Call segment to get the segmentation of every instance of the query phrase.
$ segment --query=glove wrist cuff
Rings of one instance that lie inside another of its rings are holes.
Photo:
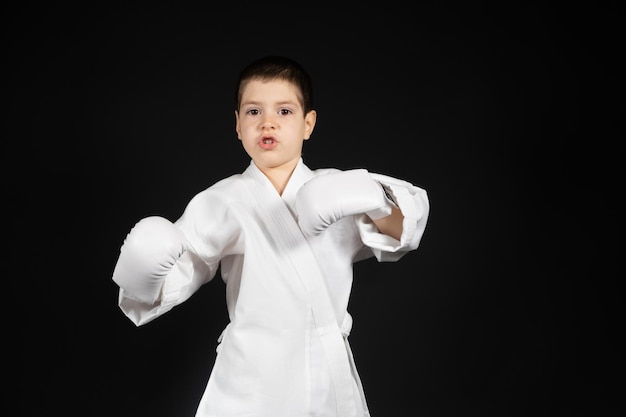
[[[382,190],[384,204],[379,208],[366,212],[366,213],[372,220],[376,220],[385,217],[389,216],[392,212],[393,207],[398,208],[397,203],[394,201],[393,197],[383,184],[377,182],[380,186]]]

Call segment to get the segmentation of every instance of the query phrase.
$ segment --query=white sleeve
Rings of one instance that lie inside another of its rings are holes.
[[[186,251],[178,260],[165,279],[159,299],[153,304],[147,304],[136,299],[122,289],[119,290],[118,305],[126,316],[137,326],[143,325],[164,314],[185,301],[205,283],[211,280],[215,275],[219,264],[208,265],[191,251]]]
[[[370,173],[372,177],[382,185],[401,211],[404,217],[402,234],[399,240],[379,232],[372,220],[367,215],[359,215],[355,217],[360,236],[363,242],[377,260],[383,262],[396,261],[408,252],[416,249],[419,245],[425,229],[429,213],[429,200],[425,190],[406,181],[380,174]]]
[[[240,250],[241,242],[241,235],[238,223],[229,214],[229,209],[222,199],[215,193],[205,191],[197,195],[190,201],[183,214],[174,224],[179,227],[189,242],[190,247],[176,262],[164,281],[160,296],[154,304],[148,304],[140,301],[122,289],[119,290],[118,304],[125,315],[137,326],[145,324],[164,314],[191,297],[200,287],[213,279],[217,272],[221,260],[224,256]]]

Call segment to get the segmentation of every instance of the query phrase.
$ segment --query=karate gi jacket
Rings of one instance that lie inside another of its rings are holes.
[[[313,176],[339,171],[333,168],[311,170],[300,159],[282,195],[277,192],[271,183],[252,161],[244,172],[223,179],[194,196],[189,202],[180,218],[174,222],[188,240],[190,247],[179,259],[164,281],[160,298],[153,304],[144,304],[120,288],[119,305],[124,314],[137,326],[147,323],[182,303],[216,275],[219,266],[225,283],[229,323],[220,336],[214,365],[195,417],[360,417],[369,415],[361,383],[347,338],[353,321],[347,309],[353,278],[353,263],[373,256],[380,262],[395,261],[419,246],[430,210],[426,190],[405,181],[379,174],[369,173],[386,189],[404,215],[402,235],[400,241],[381,233],[365,214],[344,217],[317,236],[305,237],[298,227],[295,200],[298,189]]]

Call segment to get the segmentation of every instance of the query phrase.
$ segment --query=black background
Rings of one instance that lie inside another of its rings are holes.
[[[572,4],[513,2],[422,5],[407,8],[268,3],[251,6],[236,2],[231,5],[184,7],[14,5],[4,6],[5,119],[2,150],[6,221],[10,231],[8,280],[16,287],[5,296],[18,359],[20,396],[13,403],[25,415],[192,417],[213,364],[216,339],[227,321],[222,281],[216,278],[182,306],[138,329],[117,308],[117,288],[110,278],[125,234],[140,218],[157,214],[175,221],[191,197],[219,179],[244,170],[250,162],[234,132],[233,93],[237,72],[251,60],[266,54],[287,54],[307,66],[315,82],[318,125],[303,154],[309,167],[365,168],[405,179],[428,190],[432,213],[420,248],[396,263],[379,264],[370,259],[355,265],[355,285],[349,308],[355,319],[351,342],[373,416],[618,416],[623,367],[622,322],[623,293],[618,286],[623,182],[622,150],[618,146],[618,74],[617,13],[611,3]]]

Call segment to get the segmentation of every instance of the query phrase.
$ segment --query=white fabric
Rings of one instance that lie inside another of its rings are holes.
[[[151,321],[188,299],[196,290],[214,277],[220,264],[222,277],[226,284],[227,305],[230,323],[221,335],[214,367],[197,411],[196,417],[356,417],[370,416],[348,341],[351,322],[347,309],[352,283],[352,263],[374,255],[379,261],[396,261],[419,245],[428,216],[429,204],[424,190],[407,182],[378,174],[372,174],[392,195],[405,217],[400,241],[380,233],[365,214],[343,217],[318,236],[305,238],[297,226],[294,204],[297,191],[307,180],[336,169],[310,170],[301,159],[281,197],[252,161],[245,172],[224,179],[196,195],[176,223],[190,244],[190,249],[181,257],[165,280],[160,298],[153,304],[144,304],[120,288],[119,305],[123,312],[138,326]],[[327,314],[317,305],[324,295],[328,303]]]

